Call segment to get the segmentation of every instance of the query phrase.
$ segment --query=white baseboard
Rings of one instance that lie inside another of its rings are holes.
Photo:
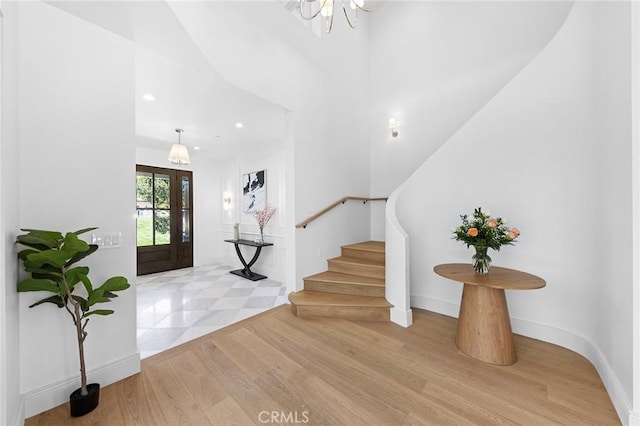
[[[76,389],[80,387],[80,379],[78,375],[72,377],[68,377],[29,391],[24,394],[24,413],[27,418],[43,412],[69,401],[69,395]],[[129,356],[108,363],[93,369],[89,369],[87,374],[89,383],[99,383],[103,387],[140,372],[140,356],[138,352]]]
[[[457,318],[459,311],[459,304],[455,304],[445,301],[428,297],[422,296],[413,296],[413,294],[410,298],[410,306],[449,316]]]
[[[412,312],[410,308],[408,311],[399,310],[395,308],[391,308],[390,313],[390,320],[395,323],[403,327],[409,327],[413,322]]]
[[[629,415],[628,425],[631,426],[640,426],[640,412],[635,411],[631,411]]]
[[[600,376],[607,390],[619,417],[623,424],[629,424],[640,425],[640,416],[632,411],[632,407],[630,401],[607,359],[598,347],[584,337],[565,330],[542,324],[516,318],[511,318],[512,329],[514,333],[551,343],[567,348],[585,357],[593,364]],[[423,309],[457,318],[460,305],[424,296],[411,296],[411,307]]]
[[[20,426],[24,425],[24,422],[26,418],[25,413],[25,398],[21,395],[19,399],[18,407],[8,407],[10,408],[14,408],[13,413],[10,413],[9,419],[11,419],[9,425],[12,426]]]

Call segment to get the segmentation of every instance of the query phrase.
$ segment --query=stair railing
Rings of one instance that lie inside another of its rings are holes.
[[[311,216],[300,223],[296,224],[296,228],[306,228],[308,224],[317,219],[326,213],[338,206],[344,204],[348,201],[362,201],[364,205],[369,201],[387,201],[387,197],[364,197],[346,196],[330,205],[319,212]]]

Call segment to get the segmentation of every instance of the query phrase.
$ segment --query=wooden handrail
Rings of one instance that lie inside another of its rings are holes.
[[[364,197],[346,196],[341,199],[337,201],[325,208],[319,212],[311,216],[300,223],[296,224],[296,228],[306,228],[308,224],[331,210],[336,207],[350,200],[363,201],[363,204],[365,204],[369,201],[387,201],[387,197]]]

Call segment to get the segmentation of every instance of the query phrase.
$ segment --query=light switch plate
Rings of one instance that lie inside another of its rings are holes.
[[[91,244],[95,244],[102,248],[114,248],[121,247],[122,236],[121,232],[113,232],[109,233],[91,233]]]

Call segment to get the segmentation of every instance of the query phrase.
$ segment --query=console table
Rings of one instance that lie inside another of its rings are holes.
[[[463,264],[455,263],[438,265],[434,267],[434,272],[441,276],[464,284],[456,335],[456,346],[464,353],[472,357],[485,362],[498,365],[510,365],[516,362],[517,358],[505,294],[505,290],[528,290],[541,288],[546,285],[544,280],[534,275],[511,269],[492,266],[488,274],[476,274],[471,264]]]
[[[274,245],[271,243],[258,243],[250,240],[240,239],[238,240],[223,240],[226,242],[233,243],[237,254],[244,267],[243,269],[233,270],[229,272],[231,273],[253,281],[261,280],[267,278],[266,276],[255,273],[250,270],[250,268],[257,260],[263,247]],[[251,246],[257,248],[251,260],[247,264],[240,250],[240,245]]]

